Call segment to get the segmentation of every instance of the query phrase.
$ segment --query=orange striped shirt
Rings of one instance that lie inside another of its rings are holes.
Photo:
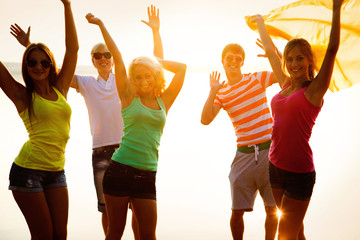
[[[272,85],[272,81],[273,73],[264,71],[265,72],[260,72],[244,74],[242,79],[236,84],[231,86],[226,83],[219,91],[216,96],[214,103],[222,107],[228,114],[232,121],[237,139],[237,146],[244,146],[254,144],[258,144],[270,140],[273,120],[271,116],[266,96],[266,88]]]

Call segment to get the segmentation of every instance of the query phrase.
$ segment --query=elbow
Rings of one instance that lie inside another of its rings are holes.
[[[200,121],[201,123],[201,124],[205,125],[209,125],[212,121],[210,119],[206,118],[203,116],[202,116]]]
[[[185,74],[187,69],[187,65],[185,64],[181,64],[179,68],[179,71]]]

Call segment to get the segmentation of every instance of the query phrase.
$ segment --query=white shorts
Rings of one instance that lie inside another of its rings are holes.
[[[257,162],[255,159],[255,153],[244,153],[237,151],[235,157],[231,166],[231,170],[229,176],[231,190],[232,202],[232,210],[239,210],[252,211],[257,193],[259,191],[265,206],[269,207],[277,205],[272,195],[269,179],[269,174],[268,170],[269,162],[268,158],[269,148],[264,150],[261,150],[257,156]]]

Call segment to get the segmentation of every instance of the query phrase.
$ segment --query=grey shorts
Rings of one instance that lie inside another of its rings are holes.
[[[231,167],[229,177],[231,189],[232,203],[232,210],[239,210],[252,211],[257,194],[259,190],[265,206],[269,207],[272,206],[277,206],[272,195],[269,179],[268,167],[269,163],[268,157],[269,149],[261,150],[257,156],[257,161],[255,161],[255,153],[244,153],[237,151]]]
[[[95,185],[98,202],[98,211],[100,212],[104,212],[106,211],[105,202],[103,194],[103,186],[102,184],[105,171],[106,170],[109,163],[113,154],[118,147],[120,145],[116,144],[118,145],[111,145],[97,148],[93,149],[92,156],[93,173],[94,177],[94,185]]]

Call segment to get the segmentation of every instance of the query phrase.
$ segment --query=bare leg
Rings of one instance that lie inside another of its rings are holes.
[[[108,230],[106,234],[106,240],[118,240],[122,237],[124,229],[125,229],[127,213],[128,205],[130,198],[128,197],[117,197],[106,194],[104,194],[106,205],[106,209],[108,220]]]
[[[231,214],[230,224],[232,235],[234,240],[243,240],[244,226],[243,216],[245,211],[243,210],[232,210],[232,216]]]
[[[67,237],[68,210],[68,191],[67,187],[61,187],[59,188],[52,188],[44,191],[45,193],[52,220],[54,240],[61,240],[61,239],[65,240]]]
[[[277,230],[278,222],[277,211],[277,207],[265,207],[266,214],[265,227],[265,239],[268,240],[274,240]]]
[[[133,209],[133,213],[135,214],[137,222],[138,222],[139,233],[141,240],[155,240],[156,238],[157,213],[157,204],[156,200],[146,199],[133,198],[131,202],[132,204]]]
[[[298,235],[298,240],[306,240],[306,238],[304,234],[304,224],[302,224]]]
[[[53,235],[52,223],[50,213],[47,204],[44,192],[36,193],[25,193],[16,191],[12,191],[14,198],[18,205],[25,218],[31,234],[31,239],[52,239]]]
[[[303,225],[303,221],[310,201],[303,201],[290,198],[283,196],[282,202],[281,206],[282,214],[279,224],[279,239],[282,240],[293,240],[291,239],[297,240],[300,232]]]
[[[140,240],[140,238],[139,227],[138,222],[134,213],[134,211],[132,211],[132,227],[134,236],[134,240]]]
[[[14,198],[23,214],[25,218],[31,234],[31,238],[35,240],[42,239],[66,239],[67,233],[68,205],[68,193],[66,187],[59,188],[55,188],[44,191],[46,192],[32,193],[25,193],[16,191],[12,191]]]
[[[105,211],[103,212],[102,213],[102,225],[105,236],[106,236],[106,235],[108,228],[108,219],[106,211]]]

